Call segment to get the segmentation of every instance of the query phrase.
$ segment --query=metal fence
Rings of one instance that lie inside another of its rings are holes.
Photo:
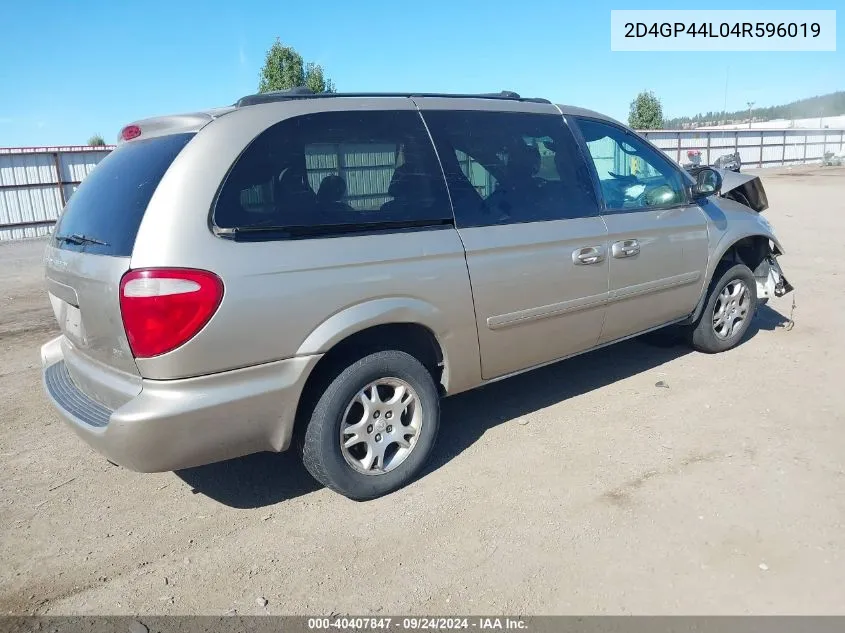
[[[63,146],[62,147],[0,148],[0,241],[19,239],[47,234],[67,201],[81,182],[114,147]]]
[[[0,148],[0,241],[34,237],[47,234],[67,201],[87,174],[112,150],[114,146],[97,147],[72,146],[68,147]],[[688,153],[700,151],[701,164],[711,164],[723,154],[739,153],[744,167],[768,167],[820,162],[826,153],[845,150],[845,129],[788,129],[770,130],[748,129],[744,130],[652,130],[640,132],[679,164],[691,162]],[[348,171],[356,171],[358,163],[347,158],[343,164]],[[325,164],[326,168],[334,173],[340,170],[340,163]],[[384,161],[375,157],[365,165],[381,166]],[[371,179],[379,174],[368,172],[363,175]],[[317,172],[320,166],[316,163],[310,166]]]
[[[748,129],[744,130],[652,130],[638,132],[660,148],[671,158],[680,164],[690,163],[688,152],[701,151],[701,164],[713,164],[722,154],[739,153],[743,167],[754,167],[761,168],[819,162],[823,159],[826,152],[837,152],[845,149],[845,129],[784,129],[770,130]]]

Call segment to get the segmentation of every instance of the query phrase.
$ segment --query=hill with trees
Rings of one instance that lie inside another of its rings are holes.
[[[751,120],[792,119],[837,116],[845,113],[845,90],[799,100],[783,105],[751,108]],[[732,112],[713,112],[701,113],[691,117],[679,117],[663,120],[663,126],[668,129],[687,128],[705,125],[714,125],[747,121],[749,114],[748,108]]]

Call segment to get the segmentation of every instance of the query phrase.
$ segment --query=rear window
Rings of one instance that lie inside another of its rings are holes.
[[[54,231],[54,242],[59,248],[115,256],[130,256],[140,224],[147,206],[162,177],[178,154],[194,135],[190,133],[129,142],[121,146],[100,162],[69,200]],[[70,241],[59,237],[83,236],[104,244],[74,239]]]

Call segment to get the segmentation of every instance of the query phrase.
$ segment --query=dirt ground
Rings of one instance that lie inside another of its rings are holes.
[[[315,485],[292,454],[263,454],[179,473],[137,474],[109,464],[67,430],[41,393],[39,347],[56,331],[41,280],[42,241],[0,245],[0,613],[79,614],[317,614],[504,614],[845,613],[845,336],[843,230],[845,226],[845,169],[799,168],[763,172],[771,207],[766,213],[787,249],[780,263],[796,289],[795,328],[785,329],[793,294],[760,310],[747,341],[732,352],[713,356],[628,342],[446,400],[437,452],[426,474],[404,491],[373,502],[354,503]]]

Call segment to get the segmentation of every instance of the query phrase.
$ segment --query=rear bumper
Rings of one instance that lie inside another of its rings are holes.
[[[86,395],[72,380],[65,367],[60,344],[62,336],[42,346],[42,365],[45,391],[55,407],[76,434],[111,461],[136,471],[151,472],[171,471],[210,463],[262,451],[284,451],[290,444],[297,404],[306,379],[320,356],[299,357],[200,377],[167,381],[143,379],[140,393],[115,410],[111,410]]]

